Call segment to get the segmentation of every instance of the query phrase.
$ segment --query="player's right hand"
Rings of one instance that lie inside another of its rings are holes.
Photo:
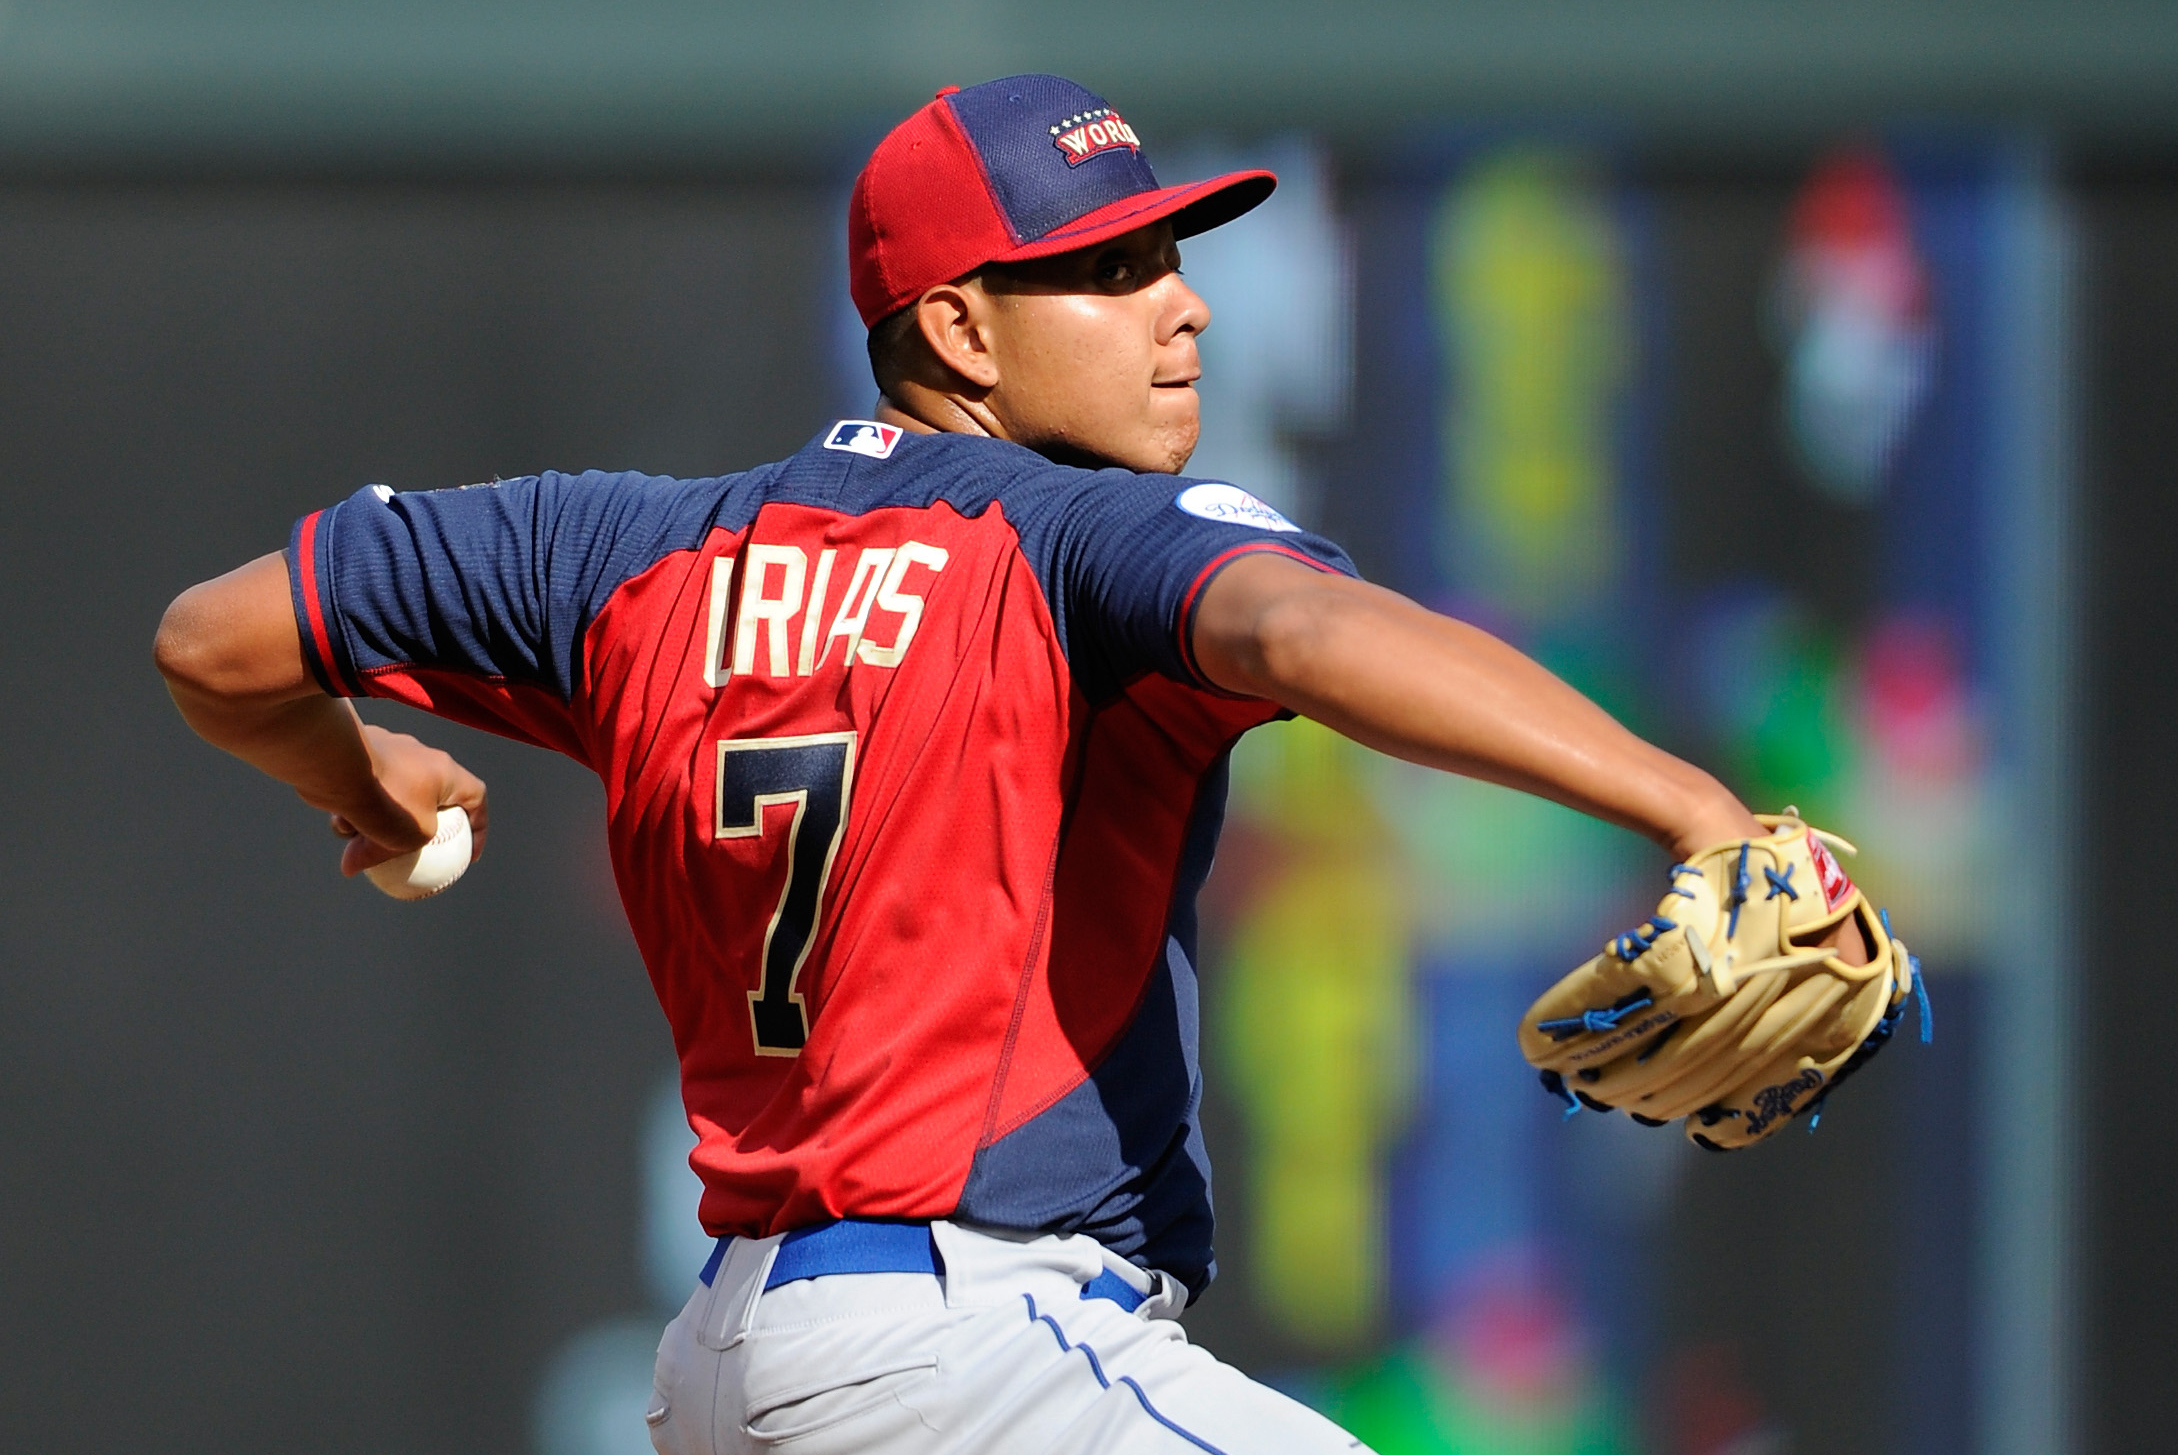
[[[451,805],[463,808],[471,821],[472,861],[481,855],[489,824],[486,785],[443,750],[428,746],[412,736],[363,723],[361,731],[375,770],[371,788],[361,801],[336,808],[330,814],[333,830],[348,841],[341,856],[341,873],[351,876],[427,843],[436,831],[438,810]]]

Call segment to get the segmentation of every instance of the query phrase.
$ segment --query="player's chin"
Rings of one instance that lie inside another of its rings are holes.
[[[1150,471],[1177,473],[1185,467],[1200,441],[1200,400],[1191,386],[1158,386],[1153,389],[1152,416],[1143,454],[1153,462],[1137,467]]]
[[[1180,398],[1154,398],[1131,415],[1116,411],[1073,422],[1075,427],[1055,429],[1045,440],[1022,436],[1022,441],[1057,461],[1091,466],[1115,466],[1141,473],[1178,473],[1192,454],[1200,435],[1199,410],[1192,390],[1154,389],[1154,395],[1180,394]]]

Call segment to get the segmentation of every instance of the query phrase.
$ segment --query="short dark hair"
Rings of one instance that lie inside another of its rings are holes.
[[[893,386],[910,375],[913,351],[926,348],[916,323],[919,299],[882,318],[868,330],[866,346],[873,377],[881,393],[890,394]],[[953,281],[958,284],[980,279],[994,291],[1009,291],[1021,276],[1022,268],[1001,263],[988,263]]]
[[[909,372],[908,351],[921,343],[917,320],[917,306],[911,303],[882,318],[868,330],[866,345],[872,375],[880,392],[889,395],[893,389]]]

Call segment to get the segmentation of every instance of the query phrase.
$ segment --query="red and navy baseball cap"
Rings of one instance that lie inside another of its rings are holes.
[[[1104,99],[1061,77],[1031,73],[964,88],[950,87],[890,132],[860,172],[849,204],[848,237],[852,295],[865,325],[873,325],[935,285],[962,277],[987,264],[1051,256],[1100,243],[1169,217],[1179,238],[1194,235],[1236,218],[1265,200],[1277,183],[1269,171],[1243,171],[1173,187],[1160,186],[1132,129]]]

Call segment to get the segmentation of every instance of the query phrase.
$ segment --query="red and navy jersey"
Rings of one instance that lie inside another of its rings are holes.
[[[760,1236],[841,1217],[965,1220],[1004,1229],[1083,1232],[1200,1290],[1211,1275],[1209,1169],[1199,1132],[1194,903],[1220,830],[1229,746],[1279,710],[1208,685],[1190,654],[1192,614],[1208,581],[1236,557],[1265,550],[1350,574],[1347,556],[1226,483],[1059,466],[1013,443],[845,420],[789,459],[731,476],[686,480],[592,471],[409,494],[374,486],[296,524],[288,561],[305,656],[329,692],[389,698],[576,757],[603,778],[617,887],[676,1044],[708,1232]]]

